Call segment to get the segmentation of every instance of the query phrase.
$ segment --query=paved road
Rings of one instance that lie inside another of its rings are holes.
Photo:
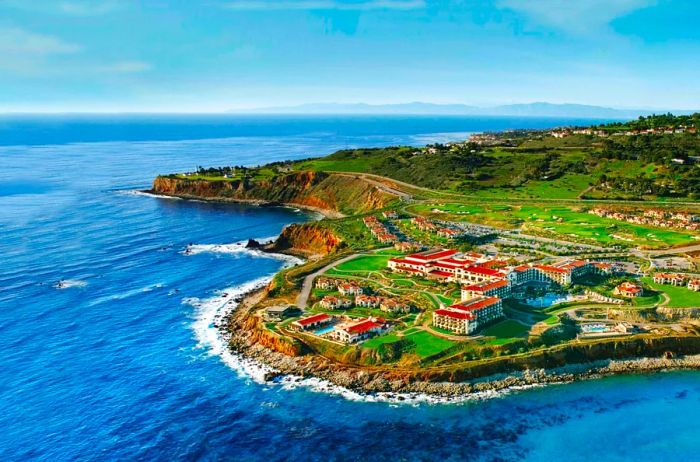
[[[337,175],[356,178],[360,178],[366,182],[373,185],[387,193],[398,196],[401,200],[406,201],[412,200],[412,195],[394,188],[388,186],[380,181],[373,179],[367,174],[356,174],[342,173],[338,172]]]
[[[700,251],[700,244],[695,244],[682,247],[673,248],[662,250],[655,250],[639,251],[644,253],[649,256],[658,256],[669,255],[682,254],[691,252]]]
[[[352,259],[360,255],[361,254],[353,254],[333,262],[306,276],[304,279],[301,290],[297,298],[296,304],[298,308],[305,309],[313,286],[313,280],[326,271],[336,266]]]

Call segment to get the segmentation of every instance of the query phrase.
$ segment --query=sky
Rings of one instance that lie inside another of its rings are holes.
[[[324,102],[385,104],[409,102],[458,103],[482,106],[540,101],[587,104],[623,108],[700,109],[700,11],[695,0],[353,0],[52,0],[0,0],[0,112],[207,112]]]

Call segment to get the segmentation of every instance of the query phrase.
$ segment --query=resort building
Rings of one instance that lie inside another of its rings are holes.
[[[402,242],[396,242],[393,247],[398,251],[406,253],[418,251],[422,249],[422,245],[416,242],[411,242],[406,241]]]
[[[352,304],[351,300],[343,298],[332,296],[324,296],[320,303],[320,306],[326,309],[335,310],[340,309],[344,309],[351,308]]]
[[[687,287],[689,290],[696,291],[696,292],[700,291],[700,279],[693,279],[689,281]]]
[[[472,334],[486,324],[503,317],[502,300],[497,297],[486,297],[484,298],[474,299],[467,302],[452,305],[447,308],[436,310],[433,314],[433,325],[439,328],[446,329],[458,334]]]
[[[380,303],[382,303],[383,298],[382,297],[366,295],[357,295],[355,298],[355,305],[359,307],[365,307],[374,308],[379,307]]]
[[[548,265],[533,265],[538,271],[537,277],[540,282],[545,282],[554,283],[562,286],[570,284],[572,281],[572,273],[571,269],[564,268]]]
[[[461,300],[467,300],[482,297],[492,297],[507,298],[510,294],[510,285],[508,281],[504,279],[499,279],[499,280],[483,282],[478,284],[463,286],[461,290]]]
[[[360,295],[363,294],[363,288],[354,283],[350,282],[346,282],[338,285],[338,290],[341,295],[348,296]]]
[[[280,321],[297,313],[300,310],[296,307],[291,305],[276,305],[265,308],[265,318],[269,321]]]
[[[461,233],[458,231],[453,229],[447,228],[440,228],[437,232],[438,236],[446,238],[451,239],[458,237]]]
[[[638,284],[630,282],[623,282],[615,288],[614,293],[622,296],[631,298],[643,296],[643,288]]]
[[[315,282],[315,287],[322,290],[331,290],[336,288],[338,281],[333,279],[323,278],[318,278]]]
[[[346,343],[355,343],[366,339],[383,332],[384,330],[384,323],[380,320],[376,318],[367,318],[359,321],[345,324],[337,327],[332,334],[333,338]]]
[[[399,217],[398,216],[397,212],[393,210],[388,210],[390,211],[386,211],[382,212],[382,216],[387,219],[396,219]]]
[[[300,319],[292,323],[292,325],[301,330],[307,330],[327,324],[331,322],[333,318],[329,315],[324,313],[320,313],[304,318]]]
[[[653,277],[653,282],[660,284],[670,284],[676,286],[682,286],[686,284],[686,277],[680,274],[662,273],[655,273]]]
[[[379,308],[383,311],[391,313],[408,313],[411,311],[411,307],[404,303],[398,302],[394,300],[384,298],[380,303]]]

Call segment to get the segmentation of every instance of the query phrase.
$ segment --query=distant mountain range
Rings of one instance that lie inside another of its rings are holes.
[[[409,103],[376,105],[363,103],[313,103],[294,106],[287,106],[227,111],[233,113],[278,114],[345,114],[442,115],[508,116],[519,116],[591,118],[629,119],[644,115],[672,112],[677,115],[688,114],[695,112],[686,110],[638,109],[620,109],[590,105],[572,104],[557,104],[542,102],[523,104],[515,104],[486,107],[480,107],[461,104],[440,104],[417,102]]]

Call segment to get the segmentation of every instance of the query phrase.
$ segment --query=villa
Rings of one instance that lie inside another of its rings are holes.
[[[689,281],[687,287],[689,290],[696,291],[696,292],[700,291],[700,279],[694,279]]]
[[[324,296],[320,303],[320,306],[326,309],[334,310],[339,309],[344,309],[352,307],[352,301],[345,298],[341,298],[333,296]]]
[[[358,321],[341,325],[336,328],[332,334],[333,338],[345,343],[355,343],[366,339],[383,332],[385,328],[383,321],[377,318],[367,318]]]
[[[655,273],[653,277],[653,282],[660,284],[670,284],[674,286],[682,286],[686,284],[686,277],[680,274],[662,273]]]
[[[615,288],[614,293],[622,296],[631,298],[643,296],[643,288],[638,284],[630,282],[623,282]]]
[[[349,282],[345,282],[338,285],[338,290],[341,295],[348,296],[359,295],[363,294],[363,288],[354,283]]]
[[[300,319],[292,323],[292,325],[301,330],[307,330],[327,324],[331,322],[333,318],[329,315],[324,313],[320,313],[304,318]]]
[[[458,334],[471,334],[478,330],[480,327],[504,316],[501,299],[497,297],[485,297],[464,302],[452,305],[446,308],[436,310],[433,314],[433,326],[448,330]]]
[[[398,302],[394,300],[388,299],[383,299],[380,303],[379,307],[383,311],[393,313],[408,313],[411,311],[411,307],[407,304]]]
[[[388,210],[390,211],[386,211],[382,212],[382,216],[387,219],[396,219],[399,217],[398,216],[397,212],[393,210]]]
[[[357,295],[355,298],[355,305],[359,307],[365,307],[374,308],[378,307],[382,303],[383,299],[382,297],[366,295]]]
[[[323,278],[318,278],[315,282],[315,287],[319,289],[326,290],[331,290],[336,288],[338,281],[333,279]]]

